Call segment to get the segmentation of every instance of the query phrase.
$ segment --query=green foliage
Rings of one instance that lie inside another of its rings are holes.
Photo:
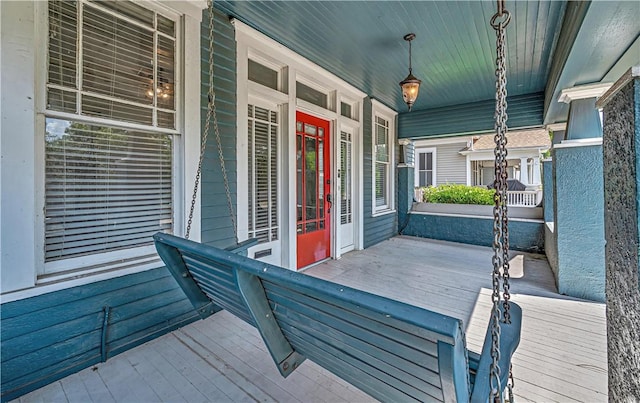
[[[469,204],[484,205],[493,205],[493,200],[494,190],[477,187],[455,184],[447,184],[434,187],[427,187],[423,188],[423,201],[429,203]]]

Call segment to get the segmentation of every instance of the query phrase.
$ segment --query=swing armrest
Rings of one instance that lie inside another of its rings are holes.
[[[507,324],[500,322],[500,358],[498,364],[500,371],[500,385],[503,391],[507,384],[511,363],[511,359],[520,341],[522,317],[522,311],[520,306],[513,302],[510,302],[510,311],[511,323]],[[490,378],[490,368],[492,360],[491,353],[492,342],[491,331],[491,320],[489,322],[481,354],[470,353],[469,358],[469,368],[473,371],[473,366],[477,365],[477,368],[470,401],[474,403],[488,402],[491,389]]]
[[[238,255],[247,256],[248,252],[247,252],[249,248],[258,244],[259,240],[256,238],[251,238],[234,245],[224,249],[227,251],[232,252],[238,254]]]

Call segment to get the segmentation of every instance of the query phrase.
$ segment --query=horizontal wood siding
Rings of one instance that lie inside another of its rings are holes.
[[[462,184],[466,184],[466,157],[459,154],[460,150],[467,146],[465,142],[450,144],[438,145],[436,155],[436,185],[451,183]]]
[[[30,298],[7,303],[0,305],[1,321],[0,333],[2,356],[2,401],[9,400],[101,361],[102,326],[104,319],[104,307],[110,308],[107,330],[107,357],[110,357],[191,322],[198,318],[193,308],[166,269],[163,267],[143,272],[45,294]]]
[[[494,120],[495,99],[465,104],[398,114],[399,138],[426,138],[435,136],[479,132],[491,132],[494,128]],[[508,99],[508,124],[509,128],[542,126],[544,97],[544,93],[535,93],[510,97]]]
[[[363,105],[363,178],[364,182],[363,186],[364,214],[363,230],[364,234],[364,248],[367,248],[375,244],[385,240],[397,234],[397,213],[392,213],[376,217],[372,217],[372,199],[373,161],[372,114],[372,104],[370,98],[365,98]],[[396,194],[398,181],[396,177],[396,190]],[[395,166],[391,168],[396,170]]]
[[[237,129],[236,124],[236,46],[234,29],[225,14],[215,11],[214,79],[215,99],[218,123],[226,169],[234,208],[237,204],[237,169],[236,146]],[[216,142],[212,123],[208,139],[202,174],[202,203],[201,207],[202,227],[202,242],[219,247],[228,247],[236,242],[229,210]],[[208,11],[205,9],[201,33],[201,110],[202,128],[204,128],[207,111],[207,97],[209,84],[208,73]],[[188,184],[186,190],[190,192],[192,184]],[[191,169],[195,169],[195,163]]]

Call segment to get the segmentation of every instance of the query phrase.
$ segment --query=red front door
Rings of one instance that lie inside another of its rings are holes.
[[[297,219],[296,223],[297,239],[297,268],[299,269],[331,256],[330,221],[331,203],[330,146],[329,142],[330,138],[329,122],[297,111],[296,116],[296,209]]]

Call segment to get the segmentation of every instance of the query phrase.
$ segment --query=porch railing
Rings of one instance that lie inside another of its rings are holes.
[[[507,206],[528,207],[536,207],[541,201],[542,195],[542,191],[507,191]]]
[[[542,190],[535,190],[531,191],[507,191],[507,205],[515,207],[536,207],[541,203],[542,199]],[[423,202],[423,188],[414,188],[414,200],[418,202]]]

